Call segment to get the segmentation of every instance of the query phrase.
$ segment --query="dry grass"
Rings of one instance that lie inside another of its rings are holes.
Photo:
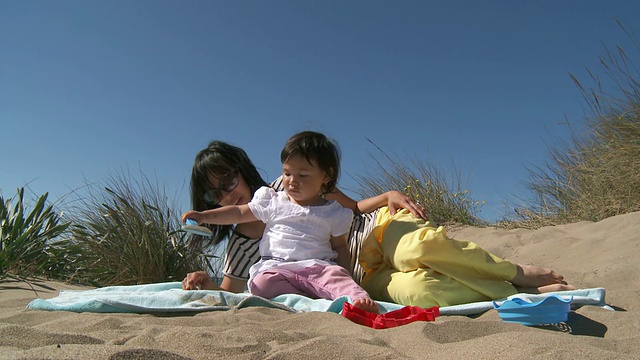
[[[120,173],[109,177],[102,185],[87,185],[87,192],[72,201],[70,205],[73,222],[71,229],[71,242],[81,249],[82,257],[78,259],[76,266],[75,280],[101,286],[138,284],[182,280],[187,272],[203,269],[205,265],[199,250],[192,249],[185,244],[186,234],[180,230],[180,214],[158,184],[153,183],[143,174],[138,178],[134,178],[128,173]]]
[[[364,198],[377,195],[390,190],[396,190],[404,193],[423,205],[427,210],[430,220],[440,225],[463,224],[468,225],[483,226],[487,223],[479,218],[478,214],[484,202],[472,199],[459,171],[452,165],[452,171],[445,171],[431,163],[425,163],[415,159],[406,164],[404,159],[392,158],[370,140],[368,141],[379,150],[385,162],[372,155],[377,165],[377,172],[355,176],[360,188],[359,195]]]
[[[603,78],[589,70],[592,86],[586,87],[572,74],[573,79],[587,104],[591,114],[585,120],[585,132],[574,131],[570,141],[549,148],[549,160],[544,166],[531,168],[528,186],[533,195],[530,205],[515,207],[516,219],[509,225],[530,228],[580,221],[598,221],[608,217],[640,210],[640,94],[639,71],[633,60],[633,55],[624,51],[622,47],[617,46],[613,49],[606,49],[606,56],[599,59]],[[619,23],[633,44],[635,57],[640,47],[634,34]]]

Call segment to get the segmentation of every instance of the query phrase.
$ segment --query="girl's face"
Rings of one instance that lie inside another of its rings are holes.
[[[218,177],[212,173],[208,174],[209,188],[205,193],[205,200],[211,204],[216,204],[220,206],[237,205],[247,204],[252,199],[252,193],[250,188],[239,171],[236,170],[222,176]]]
[[[283,186],[290,199],[296,204],[305,206],[314,205],[320,205],[322,200],[321,193],[323,187],[330,179],[325,172],[318,167],[317,163],[313,159],[310,164],[303,156],[295,155],[288,158],[283,164]]]

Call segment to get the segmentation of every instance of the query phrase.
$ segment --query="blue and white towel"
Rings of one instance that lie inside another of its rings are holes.
[[[246,293],[238,294],[224,291],[202,290],[187,291],[182,290],[180,281],[154,284],[125,286],[112,286],[88,290],[62,290],[58,296],[50,299],[35,299],[28,304],[26,308],[39,310],[106,313],[157,313],[198,312],[258,306],[277,308],[292,312],[306,312],[315,311],[341,313],[344,303],[351,300],[346,296],[335,300],[313,299],[301,295],[287,294],[268,299]],[[517,297],[530,302],[540,301],[551,294],[556,294],[569,300],[573,295],[572,307],[576,308],[587,304],[614,310],[605,303],[605,288],[593,288],[542,294],[515,294],[502,301]],[[440,315],[471,315],[494,309],[491,301],[485,301],[440,308]],[[382,313],[400,309],[402,305],[386,302],[378,302]]]

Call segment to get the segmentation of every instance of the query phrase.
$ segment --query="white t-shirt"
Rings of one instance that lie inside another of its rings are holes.
[[[253,198],[248,205],[254,215],[266,225],[260,244],[260,260],[249,269],[250,279],[258,273],[274,266],[281,266],[290,269],[298,269],[317,264],[335,264],[336,252],[331,249],[330,237],[340,236],[347,233],[351,224],[353,214],[351,210],[344,208],[334,200],[320,206],[301,206],[290,201],[285,191],[277,192],[269,187],[262,187],[256,191]]]

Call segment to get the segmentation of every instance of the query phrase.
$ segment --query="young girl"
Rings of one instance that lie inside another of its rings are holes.
[[[234,205],[200,212],[188,211],[182,217],[184,222],[188,217],[204,224],[240,224],[259,220],[266,224],[260,243],[260,260],[249,268],[249,289],[252,294],[270,298],[287,293],[294,293],[316,298],[334,299],[347,294],[353,301],[354,306],[372,312],[378,313],[378,306],[354,280],[346,269],[350,266],[350,255],[347,243],[347,236],[353,212],[334,201],[327,201],[323,196],[334,191],[339,174],[339,153],[336,145],[321,133],[306,131],[295,135],[289,139],[281,153],[283,192],[278,192],[266,186],[259,188],[248,204]],[[221,181],[223,191],[238,186],[233,172],[229,180]]]
[[[222,141],[212,141],[196,154],[191,175],[191,202],[194,210],[201,211],[231,205],[247,204],[259,188],[267,185],[244,150]],[[219,243],[228,237],[225,253],[222,283],[215,284],[206,271],[198,271],[187,274],[183,282],[183,288],[187,290],[203,289],[222,290],[239,293],[245,291],[249,275],[249,268],[260,259],[259,242],[266,225],[262,222],[257,220],[250,222],[233,225],[220,225],[204,224],[214,232],[212,237],[191,236],[189,241],[192,246],[203,249]],[[407,209],[418,218],[427,218],[424,209],[408,197],[397,191],[390,191],[374,197],[357,202],[335,188],[333,192],[324,196],[326,200],[335,200],[358,214],[353,217],[349,238],[351,261],[349,268],[357,282],[362,279],[364,273],[358,262],[358,256],[363,239],[367,237],[373,227],[374,214],[369,212],[386,204],[392,214],[399,208]],[[272,187],[277,190],[283,190],[281,175],[274,183]]]

